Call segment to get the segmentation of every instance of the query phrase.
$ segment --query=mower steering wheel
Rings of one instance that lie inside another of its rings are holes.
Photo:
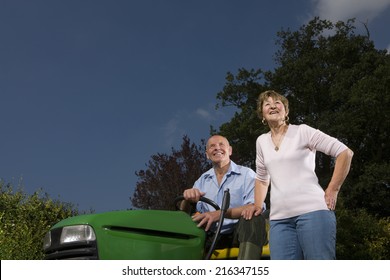
[[[200,197],[199,201],[201,201],[210,205],[211,206],[216,210],[220,210],[220,208],[218,204],[212,200],[205,197]],[[177,210],[179,210],[178,206],[177,205],[180,201],[184,200],[184,196],[183,195],[179,195],[181,196],[176,197],[174,201],[174,204]]]

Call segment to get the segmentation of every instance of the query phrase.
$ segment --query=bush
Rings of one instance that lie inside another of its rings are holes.
[[[70,216],[78,215],[78,211],[74,209],[73,205],[50,199],[47,194],[43,194],[42,190],[36,191],[33,195],[28,195],[22,190],[14,191],[11,185],[0,181],[0,259],[5,260],[36,260],[43,259],[42,241],[44,236],[51,226],[61,220]]]
[[[385,260],[390,259],[390,217],[381,218],[371,215],[364,209],[352,210],[342,209],[337,211],[338,232],[337,233],[337,258],[347,260]]]

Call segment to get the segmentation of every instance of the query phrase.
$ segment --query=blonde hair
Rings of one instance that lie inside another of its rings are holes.
[[[280,100],[283,104],[285,108],[287,115],[289,112],[289,103],[286,97],[273,90],[268,90],[261,93],[260,94],[257,101],[257,109],[256,111],[258,116],[261,120],[263,119],[262,110],[263,105],[266,100],[270,97],[275,100]]]

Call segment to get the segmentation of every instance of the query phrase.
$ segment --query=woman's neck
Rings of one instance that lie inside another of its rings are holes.
[[[274,136],[276,136],[284,134],[287,129],[288,125],[284,122],[283,123],[279,123],[274,125],[270,124],[269,126],[271,131],[271,134]]]

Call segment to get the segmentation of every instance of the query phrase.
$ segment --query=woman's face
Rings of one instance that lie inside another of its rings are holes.
[[[262,106],[262,110],[263,116],[268,123],[277,123],[284,122],[286,118],[287,114],[285,107],[281,100],[277,99],[273,99],[272,97],[268,97],[268,99],[264,101],[263,105]]]

